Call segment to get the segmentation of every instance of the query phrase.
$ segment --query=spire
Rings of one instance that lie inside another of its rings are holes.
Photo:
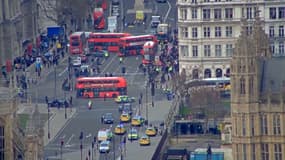
[[[42,127],[41,124],[40,113],[38,109],[38,105],[36,104],[34,109],[32,113],[29,118],[26,129],[26,133],[31,135],[33,134],[37,134],[39,128],[40,129]]]

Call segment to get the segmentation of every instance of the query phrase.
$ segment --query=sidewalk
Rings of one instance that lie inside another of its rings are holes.
[[[45,119],[44,128],[44,134],[45,132],[44,139],[44,145],[46,146],[49,142],[53,140],[53,139],[57,134],[67,123],[73,116],[76,112],[76,108],[72,108],[72,111],[69,107],[66,111],[67,115],[67,119],[65,119],[65,111],[63,108],[59,109],[55,108],[50,108],[49,122],[50,128],[48,131],[48,127],[48,121],[45,116],[44,119]],[[33,113],[33,112],[35,105],[34,103],[21,103],[23,104],[19,104],[17,114],[29,114]],[[48,114],[48,109],[46,104],[38,104],[38,108],[40,113],[45,115],[46,117]],[[48,132],[49,130],[50,132],[50,139],[48,139]]]

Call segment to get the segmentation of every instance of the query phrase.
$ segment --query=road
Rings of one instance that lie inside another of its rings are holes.
[[[61,63],[46,76],[38,86],[31,88],[29,92],[32,94],[33,99],[43,104],[47,95],[50,99],[55,97],[60,98],[66,98],[73,97],[73,107],[75,107],[77,111],[74,115],[61,129],[52,141],[46,146],[44,151],[45,159],[61,159],[61,141],[65,142],[62,148],[62,159],[71,160],[86,159],[88,152],[91,148],[91,144],[94,136],[96,136],[99,129],[113,127],[119,122],[119,118],[118,105],[114,103],[114,99],[108,99],[105,101],[102,99],[92,99],[94,106],[91,110],[87,109],[88,99],[79,99],[75,98],[75,92],[68,93],[61,91],[61,85],[64,79],[68,76],[67,67],[67,60]],[[123,64],[119,64],[118,57],[114,54],[104,61],[100,67],[102,74],[109,73],[120,76],[122,66],[126,67],[126,74],[123,76],[127,79],[128,85],[128,95],[138,97],[141,93],[145,93],[145,89],[146,78],[138,68],[138,66],[141,62],[141,57],[126,57]],[[151,15],[155,15],[159,14],[163,17],[170,16],[173,11],[169,9],[169,3],[159,4],[151,0],[149,3],[145,4],[145,8],[149,8],[153,11],[147,14],[147,28],[145,31],[143,25],[139,26],[125,28],[125,31],[134,34],[144,34],[149,33],[149,24]],[[115,157],[120,156],[120,136],[115,136],[115,140],[112,147],[112,151],[108,154],[98,156],[97,151],[93,153],[97,155],[96,157],[102,160],[109,159],[113,159],[114,155],[113,147],[115,150]],[[100,123],[100,118],[102,114],[110,111],[116,117],[115,122],[112,126],[108,125],[104,125]],[[121,10],[126,16],[126,21],[133,21],[134,15],[127,13],[128,9],[132,9],[134,5],[127,0],[123,0],[121,4],[122,9]],[[156,89],[156,94],[154,98],[155,102],[163,103],[166,100],[161,89]],[[162,119],[164,115],[157,109],[155,112],[150,109],[149,118],[154,117],[158,117]],[[140,145],[136,142],[131,143],[127,142],[128,148],[136,148]],[[157,144],[159,139],[154,138],[152,142],[152,147]],[[131,150],[127,152],[127,158],[130,155],[135,156],[136,153],[132,153]],[[79,138],[81,132],[83,132],[84,137],[81,142]],[[153,148],[142,148],[147,152],[154,149]],[[153,119],[152,123],[158,124],[160,121],[156,121]],[[135,102],[135,110],[137,110],[138,102]],[[82,153],[80,150],[80,143],[83,147]],[[144,97],[143,103],[146,103],[145,94]],[[149,103],[151,98],[149,96],[148,99]],[[167,17],[165,21],[169,21]],[[159,117],[155,115],[159,113]],[[55,83],[55,78],[56,80],[56,86]]]

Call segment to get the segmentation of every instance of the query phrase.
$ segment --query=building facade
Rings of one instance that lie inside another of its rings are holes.
[[[285,66],[285,58],[276,57],[272,57],[272,53],[270,49],[270,41],[268,37],[265,33],[262,26],[264,26],[258,17],[252,26],[249,22],[243,21],[241,34],[235,45],[235,47],[231,63],[231,105],[232,127],[232,144],[233,160],[285,160],[285,91],[285,75],[283,69]],[[252,30],[248,30],[249,26],[251,26]]]
[[[26,40],[35,41],[36,37],[38,34],[38,16],[39,18],[38,12],[39,6],[36,0],[0,0],[0,66],[5,66],[7,63],[7,61],[12,61],[16,57],[22,55],[23,48]]]
[[[178,15],[178,28],[179,50],[179,63],[181,71],[184,67],[187,72],[187,76],[192,79],[229,76],[230,72],[230,62],[235,42],[239,36],[241,28],[240,23],[241,18],[246,18],[251,24],[257,12],[265,23],[263,23],[263,27],[268,35],[270,35],[270,44],[273,56],[285,56],[284,47],[285,7],[285,1],[279,0],[253,0],[249,1],[245,0],[177,0]]]

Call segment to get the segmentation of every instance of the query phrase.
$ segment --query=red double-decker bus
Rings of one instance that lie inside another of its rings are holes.
[[[156,43],[158,42],[156,37],[153,35],[143,35],[139,36],[134,36],[124,37],[120,39],[120,43],[119,44],[120,50],[118,54],[118,56],[124,56],[135,55],[142,54],[143,45],[148,41],[154,41],[152,42]]]
[[[83,54],[84,52],[85,47],[86,43],[86,37],[85,32],[75,32],[71,34],[69,38],[69,53],[72,54]]]
[[[130,36],[132,35],[128,33],[91,33],[88,40],[88,47],[89,51],[102,50],[107,50],[110,52],[119,52],[119,44],[120,38]]]
[[[95,8],[93,14],[94,25],[94,29],[104,29],[106,24],[104,14],[104,12],[102,8]]]
[[[142,63],[143,65],[154,64],[156,64],[157,58],[156,60],[157,54],[158,48],[158,44],[152,41],[148,41],[143,45],[143,49],[142,56],[143,54]]]
[[[76,79],[76,85],[75,87],[77,91],[77,97],[90,98],[114,98],[120,95],[126,95],[127,93],[127,82],[125,78],[123,77],[81,77]]]

